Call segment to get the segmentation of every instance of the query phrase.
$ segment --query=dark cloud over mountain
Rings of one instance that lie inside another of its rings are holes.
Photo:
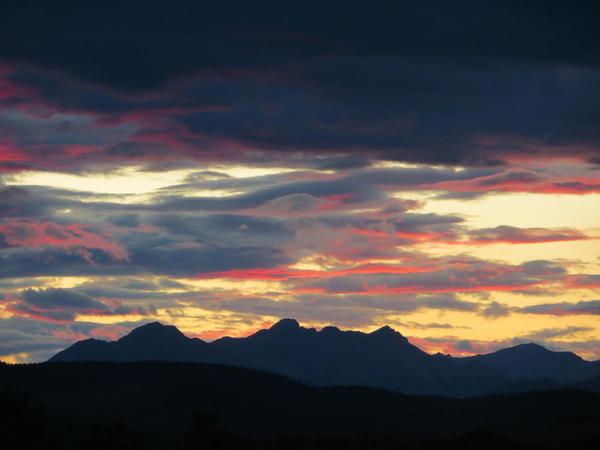
[[[72,116],[34,119],[22,116],[12,120],[11,133],[17,142],[26,139],[52,146],[55,153],[76,142],[97,145],[103,148],[94,154],[98,160],[165,159],[165,150],[193,159],[243,157],[238,150],[353,155],[333,158],[320,167],[364,167],[365,157],[377,155],[386,159],[434,163],[495,165],[514,154],[568,154],[593,160],[598,158],[598,83],[600,58],[597,7],[590,2],[442,2],[305,2],[294,5],[274,2],[105,2],[95,5],[67,1],[49,2],[11,2],[2,10],[0,47],[11,87],[3,97],[4,105],[17,107],[27,101],[51,106]],[[147,130],[160,122],[163,133],[159,137]],[[27,162],[11,161],[5,167],[27,167]],[[37,121],[35,133],[25,133]],[[62,134],[55,132],[61,119]],[[105,125],[93,127],[90,119]]]

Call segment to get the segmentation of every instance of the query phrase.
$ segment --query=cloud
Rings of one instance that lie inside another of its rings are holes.
[[[562,328],[552,328],[537,330],[515,339],[516,342],[527,341],[542,341],[551,340],[556,338],[571,337],[574,335],[584,332],[592,331],[595,329],[591,327],[573,326],[570,326]]]
[[[62,209],[74,206],[77,202],[77,193],[61,191],[48,188],[13,186],[4,187],[0,184],[0,218],[6,218],[15,221],[19,218],[25,218],[30,219],[47,216],[57,209]]]
[[[10,318],[0,318],[0,358],[5,359],[9,356],[26,354],[19,358],[25,361],[44,361],[57,352],[68,346],[74,341],[93,337],[103,339],[121,336],[130,330],[145,323],[147,321],[131,322],[121,322],[111,325],[100,325],[88,322],[57,323],[36,321],[25,318],[14,317]]]
[[[23,188],[15,186],[0,188],[0,216],[18,216],[19,208],[23,201],[27,200],[30,194],[29,191]]]
[[[539,304],[520,308],[519,311],[523,313],[531,314],[552,315],[558,316],[571,315],[600,315],[600,300],[591,300],[589,301],[581,301],[574,303],[562,302]]]
[[[214,214],[202,216],[192,215],[184,215],[163,214],[148,218],[150,223],[173,233],[193,238],[199,242],[226,245],[244,245],[251,241],[254,245],[283,244],[293,239],[293,232],[289,230],[283,221],[267,218],[255,217],[239,214]]]
[[[55,338],[48,334],[29,333],[16,329],[11,329],[9,324],[15,321],[12,319],[0,319],[2,326],[0,330],[0,357],[4,357],[8,355],[20,353],[43,352],[50,355],[61,349],[65,342]]]
[[[583,240],[590,239],[587,235],[578,230],[563,228],[550,229],[546,228],[520,228],[505,225],[492,228],[488,228],[475,230],[469,233],[469,241],[473,243],[478,243],[482,244],[489,243],[508,243],[512,244],[523,243],[539,243],[565,241]]]
[[[73,142],[90,145],[85,164],[103,161],[161,161],[185,158],[256,161],[265,151],[275,156],[312,153],[323,157],[315,166],[326,169],[367,167],[370,158],[443,164],[498,165],[515,156],[569,156],[591,160],[598,159],[598,113],[594,99],[598,97],[598,48],[593,18],[581,4],[564,2],[553,8],[509,4],[473,5],[459,10],[441,1],[386,3],[374,8],[364,2],[340,3],[328,8],[315,4],[292,6],[269,1],[253,5],[252,11],[238,2],[206,5],[159,2],[118,4],[112,1],[99,9],[67,0],[60,6],[47,4],[32,11],[12,4],[6,8],[0,22],[3,33],[1,44],[6,82],[0,100],[17,115],[37,110],[38,118],[19,118],[17,140],[29,137],[47,148],[30,148],[36,158],[16,151],[17,158],[2,164],[7,171],[42,165],[57,170],[82,163],[64,155],[64,148]],[[39,158],[55,151],[57,158]],[[39,127],[21,124],[37,122]],[[554,30],[562,30],[558,40]]]
[[[117,263],[103,251],[92,249],[81,251],[77,249],[67,249],[60,247],[49,247],[38,249],[23,247],[0,249],[0,278],[13,278],[58,275],[65,275],[74,276],[86,274],[91,275],[118,273],[125,275],[138,272],[141,270],[131,264]]]
[[[96,298],[73,289],[47,288],[49,289],[26,289],[17,296],[6,296],[2,302],[7,312],[17,317],[23,317],[35,320],[59,323],[67,323],[72,322],[80,315],[102,316],[119,315],[147,315],[156,311],[152,306],[144,305],[123,305],[120,300],[112,298]]]
[[[232,270],[256,267],[272,267],[291,262],[289,258],[281,249],[266,247],[222,247],[192,242],[174,242],[131,249],[131,258],[133,265],[154,273],[178,276],[192,276],[198,273],[217,270]]]
[[[517,192],[551,194],[572,194],[577,195],[600,192],[600,183],[597,176],[557,176],[556,174],[534,173],[530,171],[506,171],[469,179],[442,181],[422,185],[421,188],[444,191],[439,198],[471,198],[493,192]]]
[[[0,236],[7,247],[28,247],[39,248],[45,246],[56,246],[65,248],[96,249],[102,250],[116,260],[128,260],[127,252],[123,245],[101,234],[90,231],[93,227],[89,225],[75,224],[64,225],[48,222],[37,223],[33,222],[26,222],[8,221],[0,225]]]
[[[561,266],[553,262],[540,260],[526,262],[516,266],[497,264],[474,259],[448,260],[431,271],[426,271],[422,273],[390,274],[383,269],[377,273],[367,275],[363,274],[357,274],[351,277],[336,277],[305,283],[297,286],[296,291],[301,292],[354,293],[384,294],[424,292],[457,292],[516,291],[533,289],[551,282],[559,282],[563,280],[566,270]]]
[[[484,246],[563,242],[562,251],[572,242],[596,239],[595,231],[561,224],[515,226],[509,222],[473,229],[473,218],[455,202],[520,193],[586,195],[600,192],[599,159],[600,36],[592,13],[577,2],[560,2],[547,9],[534,4],[484,3],[462,7],[443,1],[367,3],[212,2],[105,1],[101,7],[72,0],[57,0],[32,9],[8,0],[0,18],[0,285],[5,299],[0,314],[16,314],[71,339],[93,333],[75,326],[83,314],[152,313],[152,308],[174,311],[176,302],[204,304],[209,313],[233,314],[241,327],[257,326],[256,315],[289,316],[360,326],[376,325],[386,318],[423,310],[463,312],[478,321],[515,314],[596,314],[596,301],[552,302],[558,289],[589,290],[600,288],[600,277],[548,253],[547,260],[521,262],[526,246],[507,258],[515,263],[477,258]],[[142,193],[112,195],[113,186],[96,184],[102,175],[124,174]],[[502,291],[550,296],[539,305],[515,306],[498,297]],[[480,352],[495,344],[471,340],[456,347]],[[74,276],[88,278],[75,287],[60,291],[47,290],[71,285]],[[97,330],[96,335],[117,336],[124,328]],[[471,292],[489,301],[466,301],[460,294]]]
[[[485,317],[494,318],[509,316],[511,309],[509,306],[501,304],[495,301],[484,308],[481,312]]]
[[[205,272],[198,275],[194,278],[203,279],[223,278],[247,280],[251,279],[274,280],[307,279],[334,278],[348,275],[369,274],[402,274],[411,273],[428,272],[436,270],[428,267],[400,266],[381,264],[371,264],[336,270],[313,270],[291,269],[287,267],[263,268],[258,268],[224,271]]]
[[[86,310],[91,309],[106,310],[106,305],[97,301],[88,295],[64,289],[54,289],[38,290],[28,289],[22,292],[22,299],[31,306],[48,309],[59,308],[69,308]]]
[[[217,298],[211,296],[193,301],[194,306],[213,311],[226,311],[232,313],[249,315],[270,316],[275,318],[288,317],[293,317],[299,320],[315,323],[330,323],[348,327],[357,326],[362,327],[378,323],[378,318],[385,314],[407,313],[429,309],[434,310],[475,311],[480,307],[477,303],[459,300],[451,294],[441,294],[433,295],[423,294],[389,295],[374,296],[366,295],[347,295],[343,296],[323,295],[306,295],[277,300],[261,297],[236,297],[229,299]]]
[[[566,287],[573,289],[600,289],[600,275],[596,274],[582,274],[580,275],[571,275],[567,277],[566,282]]]

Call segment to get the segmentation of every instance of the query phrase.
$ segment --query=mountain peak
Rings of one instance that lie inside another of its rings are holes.
[[[402,336],[401,334],[392,328],[387,325],[386,325],[368,334],[375,336]]]
[[[245,338],[223,338],[210,343],[185,337],[176,327],[154,322],[138,327],[116,342],[107,342],[90,339],[76,343],[52,357],[50,361],[182,361],[227,364],[274,372],[296,378],[307,383],[320,385],[351,384],[376,386],[411,394],[466,395],[480,394],[507,383],[520,380],[549,378],[558,383],[581,381],[600,374],[600,366],[582,360],[572,353],[551,351],[531,342],[485,355],[460,358],[440,354],[430,355],[414,345],[400,333],[389,326],[384,326],[370,333],[358,331],[342,331],[332,326],[324,327],[319,333],[313,328],[304,328],[293,318],[284,318],[272,326]]]
[[[164,325],[159,322],[152,322],[133,329],[128,335],[127,335],[120,339],[120,341],[128,341],[141,339],[146,340],[159,340],[163,341],[167,340],[171,341],[178,340],[184,340],[188,339],[181,331],[174,326],[170,325]]]
[[[300,328],[300,325],[297,320],[296,320],[292,318],[284,318],[279,321],[270,328],[270,330],[285,331],[291,330],[295,330]]]
[[[332,326],[324,326],[320,331],[320,333],[327,334],[335,334],[340,332],[340,330],[338,327]]]
[[[507,351],[533,353],[552,353],[551,351],[544,347],[538,344],[531,342],[527,343],[524,343],[516,345],[503,350]]]
[[[539,355],[543,355],[547,356],[552,355],[555,357],[559,355],[563,358],[571,359],[576,360],[582,360],[581,357],[572,352],[566,351],[554,351],[547,348],[541,345],[534,343],[524,343],[511,348],[514,350],[520,350],[523,354]]]

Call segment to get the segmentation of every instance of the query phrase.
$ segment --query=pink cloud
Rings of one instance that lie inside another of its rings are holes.
[[[16,147],[13,143],[8,140],[4,138],[0,138],[0,163],[5,162],[27,161],[28,159],[27,155]]]
[[[88,225],[76,224],[64,225],[48,222],[11,221],[0,225],[0,232],[8,245],[16,247],[30,247],[57,246],[65,248],[80,247],[91,249],[100,249],[111,255],[115,260],[128,260],[127,249],[121,244],[102,235],[91,231],[86,231],[86,228],[92,228]]]
[[[91,329],[89,333],[92,337],[102,339],[113,340],[113,341],[118,339],[126,334],[130,331],[128,328],[118,325],[107,325]]]
[[[78,341],[88,339],[88,337],[86,334],[65,329],[66,330],[56,330],[51,333],[54,337],[59,337],[57,338],[65,339],[71,341]]]
[[[509,170],[502,173],[465,180],[455,180],[414,186],[419,189],[461,192],[514,192],[556,194],[583,194],[600,192],[600,177],[554,177],[525,170]]]

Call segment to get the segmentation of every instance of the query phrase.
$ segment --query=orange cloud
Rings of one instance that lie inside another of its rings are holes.
[[[185,333],[189,337],[196,337],[206,341],[211,341],[225,336],[230,337],[246,337],[256,333],[261,330],[270,328],[276,322],[270,321],[264,321],[259,326],[247,329],[240,330],[238,329],[231,329],[227,328],[223,329],[202,331],[198,333]]]

